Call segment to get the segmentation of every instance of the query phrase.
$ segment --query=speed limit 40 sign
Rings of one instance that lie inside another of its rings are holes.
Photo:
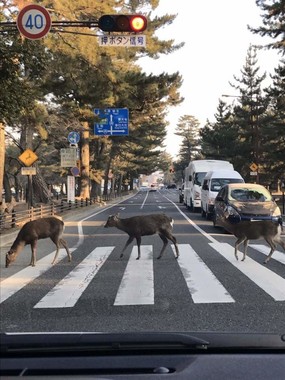
[[[44,37],[50,30],[51,26],[51,18],[49,12],[43,7],[39,5],[35,4],[30,4],[22,9],[19,13],[17,20],[17,27],[20,33],[25,37],[29,39],[40,39]]]

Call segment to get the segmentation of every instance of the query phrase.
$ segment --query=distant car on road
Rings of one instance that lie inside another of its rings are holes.
[[[158,190],[158,188],[157,184],[151,184],[150,190],[148,191],[153,192]]]
[[[213,223],[215,227],[220,226],[227,230],[227,226],[230,224],[236,224],[243,221],[247,221],[270,220],[277,223],[282,221],[281,211],[268,190],[263,186],[258,184],[244,183],[234,183],[223,186],[218,193],[215,200],[213,218]]]

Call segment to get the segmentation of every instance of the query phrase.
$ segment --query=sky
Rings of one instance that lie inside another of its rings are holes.
[[[162,72],[172,73],[179,71],[183,78],[183,84],[179,92],[185,99],[181,105],[171,108],[168,115],[169,125],[166,142],[166,150],[175,159],[179,151],[180,138],[174,134],[179,117],[185,115],[193,115],[199,122],[202,128],[208,120],[213,122],[220,98],[230,103],[234,98],[222,98],[222,94],[238,95],[237,90],[230,86],[229,82],[235,82],[234,76],[241,77],[241,71],[245,63],[247,52],[250,45],[263,45],[273,41],[255,34],[248,30],[247,25],[258,27],[262,25],[261,10],[253,0],[160,0],[160,4],[155,13],[160,16],[166,14],[178,14],[172,25],[165,27],[156,33],[160,39],[175,39],[176,43],[185,42],[184,47],[174,53],[163,56],[157,60],[146,58],[140,60],[140,65],[146,73],[158,74]],[[261,76],[266,71],[268,79],[263,83],[268,86],[270,82],[269,74],[273,73],[278,64],[280,57],[276,51],[266,49],[258,50],[257,58]]]

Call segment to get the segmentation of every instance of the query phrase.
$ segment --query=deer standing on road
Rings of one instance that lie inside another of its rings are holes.
[[[248,243],[250,239],[258,239],[263,237],[272,249],[264,261],[265,265],[270,259],[278,244],[285,250],[285,242],[281,239],[282,225],[281,223],[277,223],[270,221],[244,221],[234,225],[227,224],[227,230],[238,238],[235,244],[235,256],[238,261],[238,256],[237,254],[238,248],[241,243],[244,243],[244,251],[242,261],[244,261],[246,257],[247,253],[247,249]]]
[[[20,252],[21,252],[25,245],[31,245],[31,250],[32,252],[30,265],[35,267],[36,263],[36,249],[38,240],[41,239],[49,238],[53,241],[56,246],[56,251],[55,256],[52,262],[53,265],[56,261],[59,251],[61,245],[65,248],[70,262],[71,260],[71,254],[68,247],[66,241],[62,237],[64,229],[64,222],[56,217],[47,217],[27,222],[21,229],[18,234],[10,249],[6,255],[6,269],[12,261],[13,263]]]
[[[109,216],[109,217],[104,227],[116,227],[121,230],[127,233],[129,237],[120,255],[122,258],[124,252],[130,243],[136,238],[138,250],[138,255],[137,260],[140,259],[141,253],[140,251],[141,239],[142,236],[158,234],[163,242],[163,246],[159,255],[157,258],[160,259],[164,252],[168,243],[168,239],[174,243],[176,254],[176,258],[178,258],[179,254],[176,238],[172,234],[173,223],[173,219],[164,214],[159,214],[141,215],[123,219],[119,218],[119,214]]]

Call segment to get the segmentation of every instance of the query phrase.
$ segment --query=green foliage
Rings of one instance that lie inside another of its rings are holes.
[[[202,152],[208,158],[224,159],[232,162],[236,170],[240,172],[247,181],[252,182],[249,165],[254,162],[259,168],[259,176],[257,180],[265,185],[271,185],[277,182],[284,168],[284,102],[284,79],[281,79],[285,69],[281,66],[276,71],[273,87],[263,90],[262,85],[266,75],[259,75],[259,69],[257,65],[256,48],[250,47],[246,58],[246,62],[241,72],[241,79],[234,75],[235,83],[231,85],[241,94],[235,98],[231,106],[220,100],[216,116],[216,122],[207,124],[201,131],[202,143]]]
[[[283,55],[284,54],[285,42],[284,36],[285,22],[285,7],[284,0],[276,0],[272,1],[264,0],[256,0],[256,4],[260,7],[263,12],[262,14],[263,22],[263,26],[256,28],[251,27],[250,29],[252,32],[260,34],[262,36],[269,36],[276,40],[266,46],[272,48],[280,49]]]
[[[83,32],[93,33],[87,28],[64,29],[64,31],[51,33],[43,40],[33,41],[11,36],[7,37],[0,41],[0,51],[3,56],[0,86],[6,90],[0,94],[0,120],[4,120],[20,133],[18,138],[10,135],[20,151],[28,147],[38,152],[40,156],[38,164],[47,182],[58,182],[63,172],[59,165],[59,154],[61,147],[68,147],[67,135],[70,130],[82,131],[82,122],[88,121],[90,128],[90,160],[91,172],[107,173],[111,169],[123,176],[137,176],[141,173],[149,174],[161,167],[165,167],[165,163],[161,158],[167,125],[165,118],[168,107],[178,105],[182,100],[178,91],[182,83],[182,79],[179,73],[154,75],[147,76],[136,63],[137,59],[144,55],[156,58],[161,54],[168,54],[180,48],[183,44],[175,45],[173,41],[160,41],[153,33],[161,27],[171,23],[175,19],[175,15],[166,15],[160,18],[152,18],[152,12],[158,5],[158,0],[144,1],[117,1],[81,0],[76,2],[69,0],[61,1],[46,0],[34,2],[47,7],[53,20],[96,20],[103,14],[113,13],[118,10],[130,13],[147,11],[149,22],[146,32],[148,43],[146,49],[130,49],[106,47],[99,47],[94,37],[79,34]],[[94,108],[113,108],[128,107],[130,116],[130,136],[118,137],[99,137],[93,135]],[[10,8],[11,16],[15,8]],[[42,179],[38,184],[43,185]]]

